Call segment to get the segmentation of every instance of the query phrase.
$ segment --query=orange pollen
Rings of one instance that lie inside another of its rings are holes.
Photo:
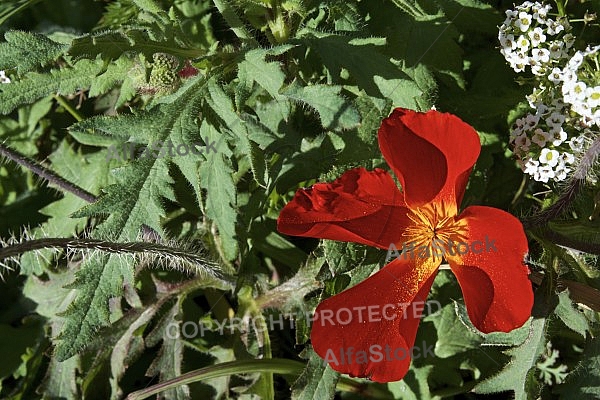
[[[413,211],[407,215],[414,224],[406,228],[403,235],[406,239],[406,244],[412,244],[416,248],[423,246],[429,247],[429,254],[434,254],[437,252],[432,252],[432,244],[435,239],[438,243],[443,242],[444,247],[451,240],[454,242],[464,242],[466,239],[466,223],[457,219],[455,213],[448,210],[444,203],[437,203],[431,204],[410,211]]]

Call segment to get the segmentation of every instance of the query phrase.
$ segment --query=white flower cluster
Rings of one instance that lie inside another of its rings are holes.
[[[595,135],[600,127],[600,45],[583,51],[577,51],[573,46],[575,39],[570,32],[572,28],[565,17],[559,17],[556,21],[547,17],[552,8],[542,3],[527,1],[506,13],[507,17],[500,29],[499,37],[502,45],[502,53],[515,71],[522,72],[528,64],[534,76],[535,86],[531,95],[527,96],[530,107],[535,110],[516,120],[511,132],[510,141],[523,172],[542,182],[566,180],[568,174],[575,169],[573,165],[585,149],[586,139]]]
[[[562,83],[562,95],[565,102],[571,105],[571,110],[580,116],[583,124],[588,127],[595,125],[600,128],[600,80],[599,78],[600,46],[590,48],[589,46],[584,52],[578,51],[569,61],[563,70],[560,76],[560,80]],[[596,69],[588,68],[595,65]]]
[[[499,29],[498,37],[502,47],[501,52],[505,58],[516,72],[523,72],[529,65],[534,75],[543,76],[563,59],[569,58],[575,38],[570,32],[572,28],[566,18],[561,18],[554,20],[548,17],[551,6],[536,2],[526,1],[514,9],[506,11],[506,19]]]
[[[550,179],[558,181],[564,180],[572,169],[570,165],[576,161],[573,153],[582,152],[583,144],[581,135],[567,141],[568,135],[564,129],[566,120],[565,114],[567,106],[560,101],[556,101],[550,107],[541,103],[535,104],[536,111],[516,120],[511,133],[510,142],[514,148],[515,154],[519,157],[518,162],[524,172],[532,176],[537,181],[546,182]],[[572,152],[565,150],[569,148]]]
[[[4,84],[11,83],[11,81],[10,79],[6,74],[4,70],[0,70],[0,83]]]

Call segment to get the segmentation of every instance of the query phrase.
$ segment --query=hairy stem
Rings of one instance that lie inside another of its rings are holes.
[[[203,271],[221,280],[227,280],[227,278],[219,269],[219,265],[209,261],[198,254],[155,243],[141,242],[135,242],[117,243],[97,239],[49,238],[31,240],[1,248],[0,249],[0,260],[17,257],[26,252],[50,248],[55,249],[80,250],[97,250],[110,253],[127,254],[135,254],[139,253],[148,254],[152,254],[161,257],[170,258],[180,262],[187,263],[199,268]]]
[[[96,202],[96,197],[92,194],[81,188],[73,183],[66,180],[50,170],[33,160],[6,146],[2,143],[0,143],[0,157],[4,157],[14,162],[19,165],[28,169],[40,177],[62,189],[73,194],[90,203]]]

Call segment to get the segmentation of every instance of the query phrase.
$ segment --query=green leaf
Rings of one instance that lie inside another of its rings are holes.
[[[459,317],[457,313],[458,309],[457,303],[444,306],[440,315],[426,317],[432,319],[438,332],[443,332],[443,334],[439,334],[438,339],[435,345],[435,353],[437,357],[446,358],[471,350],[479,346],[485,340],[482,336],[475,333],[475,331],[468,329]]]
[[[151,376],[160,375],[160,382],[172,379],[174,379],[182,375],[183,354],[185,347],[181,334],[173,335],[173,327],[180,333],[182,320],[181,309],[181,305],[178,300],[164,316],[153,331],[148,335],[147,344],[150,347],[154,347],[162,340],[162,345],[158,354],[146,372],[146,376]],[[186,400],[190,398],[190,390],[188,385],[180,385],[164,392],[161,398],[168,400]]]
[[[562,398],[569,398],[585,400],[591,400],[600,398],[600,340],[597,336],[596,338],[589,338],[583,353],[583,358],[576,368],[568,375],[566,382],[555,391],[565,397]]]
[[[237,153],[242,155],[243,159],[248,161],[252,170],[255,181],[264,188],[268,179],[266,175],[267,166],[264,157],[260,152],[257,145],[249,139],[251,130],[254,133],[263,133],[259,125],[250,121],[246,122],[235,112],[233,103],[222,88],[213,80],[209,81],[208,89],[211,96],[207,100],[210,107],[224,122],[220,129],[226,129],[232,132]]]
[[[432,394],[428,381],[428,377],[432,374],[433,366],[429,365],[421,368],[411,368],[406,375],[401,381],[391,382],[387,385],[390,391],[394,396],[395,399],[410,400],[425,400],[438,399],[438,397]]]
[[[565,290],[558,295],[559,302],[555,310],[556,315],[564,322],[566,326],[586,338],[586,332],[590,331],[590,324],[584,315],[573,306],[573,302],[569,296],[569,291]]]
[[[109,166],[101,154],[91,154],[86,157],[76,154],[64,140],[49,158],[52,163],[52,170],[63,178],[92,193],[98,193],[110,180],[108,175]],[[51,237],[69,237],[75,232],[80,233],[86,226],[87,222],[85,218],[72,218],[71,215],[89,203],[72,193],[65,193],[63,198],[50,204],[39,210],[43,214],[51,217],[40,227],[32,230],[31,236],[36,238]],[[34,252],[29,252],[22,255],[21,260],[21,271],[25,274],[41,274],[51,263],[56,252],[49,249],[45,249]]]
[[[43,335],[42,320],[39,318],[29,318],[24,321],[24,324],[18,327],[14,327],[8,324],[0,324],[0,352],[3,356],[3,361],[0,365],[0,381],[9,376],[22,364],[22,355],[25,354],[28,347],[34,347],[40,335]]]
[[[165,14],[164,10],[162,9],[156,1],[152,0],[133,0],[134,3],[142,10],[157,14]]]
[[[104,60],[111,60],[116,59],[127,52],[131,52],[144,54],[150,60],[154,53],[168,53],[186,59],[197,58],[205,54],[204,50],[183,47],[172,38],[163,40],[151,37],[148,32],[135,29],[130,29],[123,31],[110,31],[97,34],[91,34],[74,39],[68,51],[69,54],[77,58],[87,58],[94,59],[100,54]]]
[[[21,80],[6,84],[0,86],[0,113],[4,114],[8,114],[21,104],[27,104],[46,96],[53,94],[71,94],[81,89],[85,89],[89,87],[94,79],[103,69],[103,63],[99,61],[82,60],[74,65],[72,68],[66,68],[58,70],[53,70],[48,74],[30,73],[24,76]]]
[[[18,31],[10,31],[5,33],[6,42],[0,44],[0,70],[4,70],[16,68],[19,75],[33,70],[40,66],[44,66],[60,57],[65,51],[67,47],[69,47],[51,40],[45,36],[37,33]]]
[[[533,396],[535,397],[539,391],[539,384],[536,377],[536,365],[539,358],[546,348],[546,340],[545,336],[546,326],[546,320],[543,318],[534,318],[531,324],[531,329],[529,337],[519,346],[509,349],[504,353],[511,356],[511,362],[502,370],[497,374],[487,378],[475,386],[474,392],[480,394],[488,394],[507,391],[513,391],[515,394],[515,400],[526,400]]]
[[[307,366],[292,387],[292,399],[297,400],[325,400],[334,398],[336,385],[339,378],[339,374],[329,367],[326,362],[317,355],[311,348],[307,351],[309,359]]]
[[[261,86],[274,98],[279,97],[279,90],[283,85],[285,77],[280,65],[275,62],[266,62],[265,57],[269,55],[278,55],[283,53],[293,47],[289,45],[267,50],[265,49],[255,49],[248,51],[245,55],[245,59],[238,65],[238,75],[241,81],[255,81]]]
[[[233,170],[231,163],[224,155],[219,153],[212,156],[200,166],[200,186],[207,190],[206,199],[206,213],[209,218],[215,221],[219,229],[220,237],[225,255],[229,260],[233,260],[237,256],[238,247],[235,228],[237,216],[235,208],[236,202],[236,188],[232,178]]]
[[[308,105],[317,112],[325,129],[335,130],[339,131],[356,127],[360,122],[360,116],[350,101],[339,95],[343,87],[330,85],[314,85],[302,87],[296,83],[290,85],[283,90],[282,94],[294,101]]]
[[[167,156],[160,158],[146,157],[135,160],[131,164],[116,171],[119,183],[105,188],[106,194],[97,201],[78,212],[74,216],[110,215],[95,234],[122,242],[136,240],[142,225],[147,225],[163,236],[163,231],[160,218],[164,216],[163,199],[176,200],[171,186],[173,179],[169,176]],[[133,267],[114,254],[108,256],[103,254],[98,257],[86,259],[73,286],[79,289],[78,297],[65,314],[67,319],[55,355],[61,360],[68,359],[85,346],[98,328],[109,324],[109,299],[121,296],[124,282],[133,286]],[[112,118],[103,117],[91,118],[72,126],[71,131],[103,131],[105,136],[128,137],[141,141],[183,144],[184,133],[198,131],[193,119],[197,113],[198,101],[203,95],[204,81],[192,80],[178,92],[178,96],[172,104],[160,104],[156,110],[135,116],[129,115]],[[224,182],[219,182],[212,188],[222,189]],[[192,182],[195,188],[198,182]],[[223,172],[222,168],[215,173]]]
[[[37,303],[36,312],[48,319],[52,335],[57,335],[65,319],[58,315],[64,311],[76,296],[76,291],[72,289],[66,289],[65,286],[73,281],[75,272],[72,267],[60,273],[47,272],[49,280],[45,281],[31,275],[26,282],[23,291],[24,295]],[[64,362],[59,362],[56,358],[52,357],[42,385],[44,392],[48,396],[53,396],[73,400],[80,399],[76,378],[77,370],[81,368],[80,357],[76,356]]]
[[[343,69],[348,71],[351,81],[370,96],[380,98],[390,98],[395,106],[418,109],[421,97],[431,95],[422,90],[426,85],[417,85],[401,66],[395,64],[390,57],[384,54],[386,39],[376,38],[364,38],[354,39],[338,35],[326,34],[306,30],[299,32],[299,36],[308,48],[312,49],[317,53],[328,72],[333,78],[334,82],[340,82]],[[436,87],[432,76],[426,79],[430,82],[427,87]]]
[[[93,81],[89,91],[89,97],[96,97],[107,92],[125,81],[132,79],[132,71],[135,67],[135,63],[132,59],[125,57],[120,57],[114,62],[109,64],[105,71]],[[128,97],[125,101],[131,98],[131,93],[127,93]]]
[[[600,245],[600,225],[597,218],[593,221],[582,219],[578,220],[550,221],[548,224],[552,230],[568,238],[590,244]]]

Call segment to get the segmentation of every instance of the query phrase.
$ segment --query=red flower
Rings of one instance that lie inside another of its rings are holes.
[[[384,170],[367,171],[363,167],[349,170],[332,183],[317,183],[311,188],[298,190],[293,200],[283,208],[278,219],[278,230],[285,234],[353,242],[389,249],[392,244],[402,253],[378,272],[361,283],[320,303],[316,310],[311,335],[312,348],[334,369],[352,376],[367,377],[380,383],[403,379],[409,367],[413,348],[420,317],[413,306],[426,299],[442,259],[446,259],[460,284],[470,319],[479,330],[486,333],[496,331],[508,332],[524,324],[530,316],[533,303],[533,291],[528,279],[529,269],[522,263],[528,247],[522,225],[515,217],[501,210],[483,206],[470,206],[458,213],[470,173],[480,151],[480,142],[475,130],[456,116],[435,111],[423,113],[397,108],[382,124],[378,133],[380,149],[402,186],[402,192],[397,188],[391,176]]]

